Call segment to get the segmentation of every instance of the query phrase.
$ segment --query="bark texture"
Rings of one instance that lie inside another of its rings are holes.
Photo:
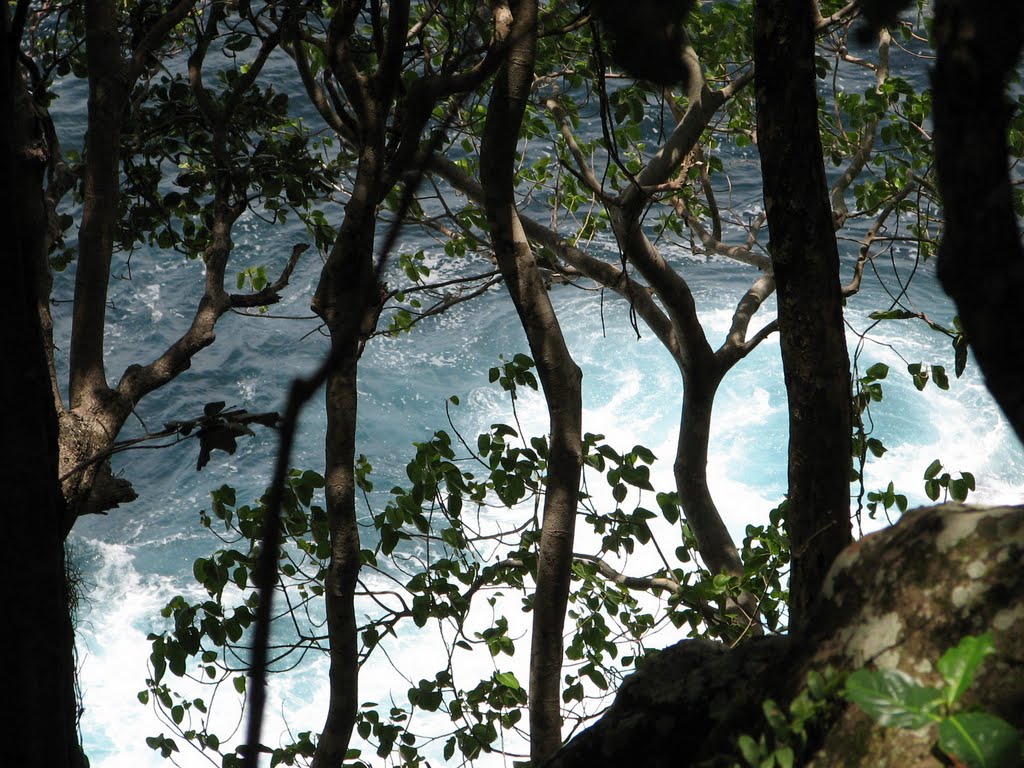
[[[624,682],[613,706],[596,724],[568,743],[546,766],[553,768],[724,766],[745,764],[735,745],[738,735],[770,732],[760,707],[767,697],[785,707],[811,670],[849,672],[865,667],[902,670],[927,685],[940,684],[935,662],[964,636],[992,631],[996,654],[985,661],[964,702],[1000,716],[1018,728],[1024,727],[1024,507],[978,508],[952,504],[913,510],[892,527],[848,546],[836,560],[825,581],[822,596],[803,634],[755,638],[732,649],[715,643],[687,640],[665,649]],[[948,764],[933,753],[935,730],[909,731],[879,728],[857,706],[837,697],[830,715],[812,723],[812,742],[804,755],[797,755],[797,764],[811,766],[934,768]]]
[[[38,308],[37,275],[38,256],[44,251],[47,232],[43,185],[49,151],[37,109],[17,61],[18,36],[12,30],[8,3],[0,11],[0,174],[4,224],[3,272],[12,289],[0,306],[0,342],[8,359],[0,378],[0,393],[5,404],[0,422],[0,431],[8,448],[1,472],[5,497],[0,533],[6,549],[2,595],[7,625],[3,638],[4,657],[11,661],[5,674],[5,696],[11,704],[3,723],[5,759],[13,765],[80,766],[84,763],[77,736],[78,703],[75,689],[74,640],[64,560],[62,521],[64,507],[58,479],[57,422]]]
[[[812,0],[758,0],[755,5],[754,40],[757,131],[773,269],[777,287],[780,341],[789,408],[789,482],[787,519],[792,551],[790,615],[791,627],[798,630],[806,621],[827,569],[838,552],[851,541],[849,479],[850,468],[851,398],[848,356],[844,331],[838,255],[818,129],[818,104],[814,63],[815,15]]]
[[[555,752],[561,745],[561,668],[563,653],[563,632],[570,581],[575,523],[582,462],[582,415],[581,372],[569,353],[537,264],[517,212],[514,194],[514,179],[519,131],[532,84],[537,32],[537,4],[531,0],[521,0],[511,5],[511,18],[500,12],[496,23],[508,42],[506,58],[498,72],[488,108],[481,154],[481,177],[485,193],[485,203],[495,255],[526,334],[540,376],[550,420],[550,442],[541,535],[534,598],[529,693],[531,757],[536,764]]]
[[[1009,170],[1008,133],[1012,110],[1006,96],[1007,79],[1016,67],[1024,40],[1024,5],[1012,0],[979,4],[963,0],[945,0],[936,3],[935,31],[938,46],[936,67],[933,71],[936,167],[944,208],[945,223],[939,257],[939,276],[946,291],[956,302],[963,328],[990,390],[1020,439],[1024,441],[1024,338],[1017,332],[1024,282],[1024,257]]]

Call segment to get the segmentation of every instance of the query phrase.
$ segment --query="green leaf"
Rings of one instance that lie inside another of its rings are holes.
[[[980,635],[964,637],[957,646],[946,651],[938,662],[938,670],[946,681],[945,698],[947,705],[951,705],[958,700],[972,683],[976,670],[985,658],[994,653],[991,632]]]
[[[965,336],[961,333],[956,336],[953,341],[953,345],[955,354],[955,374],[958,379],[965,370],[968,358],[968,344]]]
[[[874,320],[892,320],[909,319],[917,317],[917,314],[906,310],[894,309],[889,310],[872,312],[869,317]]]
[[[888,376],[889,368],[886,364],[878,362],[872,365],[865,372],[865,378],[869,378],[873,380],[885,379]]]
[[[972,768],[1003,768],[1018,765],[1020,761],[1021,739],[1016,729],[1002,719],[986,713],[975,712],[958,714],[941,721],[939,725],[939,746],[945,752],[955,756]]]
[[[642,461],[647,464],[652,464],[656,459],[655,454],[649,449],[640,445],[635,445],[632,452]]]
[[[934,478],[942,468],[941,460],[935,459],[928,467],[925,471],[924,476],[924,480],[930,480]]]
[[[775,750],[774,756],[777,764],[782,768],[793,768],[795,761],[795,757],[793,749],[788,746],[784,746]]]
[[[520,690],[522,687],[514,674],[510,672],[499,673],[501,672],[495,674],[495,681],[504,686],[516,690]]]
[[[908,372],[912,375],[914,385],[920,392],[924,389],[929,378],[929,371],[921,362],[907,365]]]
[[[872,671],[861,669],[848,676],[845,686],[845,695],[884,727],[897,727],[909,729],[921,728],[940,719],[935,711],[942,701],[942,693],[937,689],[920,685],[913,678],[898,670],[884,670]]]
[[[961,478],[950,481],[949,487],[950,495],[955,502],[964,502],[968,496],[969,490],[967,481]]]
[[[738,739],[737,744],[744,759],[750,766],[758,766],[760,761],[760,749],[756,741],[750,736],[746,734],[741,734]]]
[[[250,35],[246,33],[235,33],[228,37],[224,44],[224,48],[231,51],[238,52],[246,50],[252,44],[252,39]]]

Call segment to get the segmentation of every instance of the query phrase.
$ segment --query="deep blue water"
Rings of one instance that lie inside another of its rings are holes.
[[[191,442],[161,451],[141,450],[120,454],[114,466],[132,479],[140,500],[108,516],[80,520],[71,542],[91,589],[80,627],[81,678],[86,707],[82,725],[87,750],[96,768],[166,764],[144,744],[145,736],[171,731],[135,699],[147,675],[148,633],[160,627],[156,614],[171,596],[190,588],[192,561],[217,545],[196,523],[212,489],[226,482],[238,487],[240,501],[258,496],[270,475],[276,437],[261,430],[230,457],[217,453],[205,471],[195,471],[196,446]],[[445,401],[452,394],[462,399],[454,414],[461,432],[472,436],[492,422],[510,420],[507,398],[487,383],[487,371],[503,355],[528,350],[516,316],[503,287],[427,322],[406,337],[371,341],[361,365],[359,449],[376,466],[380,488],[401,480],[410,443],[446,426]],[[872,409],[877,433],[891,450],[868,466],[867,489],[882,487],[890,480],[915,503],[925,503],[921,474],[934,457],[953,470],[971,470],[978,478],[977,502],[1021,501],[1024,457],[972,367],[944,393],[931,386],[916,393],[895,348],[907,360],[954,366],[949,341],[919,324],[891,323],[876,327],[860,361],[861,370],[878,361],[891,365],[885,399]],[[649,332],[636,340],[624,302],[606,293],[602,313],[598,294],[558,286],[551,291],[573,354],[584,371],[585,431],[604,433],[613,447],[649,446],[661,460],[652,472],[658,490],[671,490],[671,468],[681,391],[676,367]],[[169,420],[198,416],[204,403],[218,400],[253,411],[280,409],[289,380],[312,369],[327,347],[307,306],[321,263],[310,250],[284,300],[267,314],[305,318],[288,320],[227,315],[218,327],[218,339],[181,378],[144,400],[138,415],[152,430]],[[709,469],[712,491],[737,540],[747,524],[762,521],[785,493],[786,408],[777,341],[771,338],[727,375],[716,402]],[[198,294],[203,266],[174,256],[138,252],[132,259],[130,281],[124,263],[115,265],[108,337],[108,374],[113,381],[128,363],[148,360],[187,327]],[[690,280],[711,340],[723,340],[733,307],[754,276],[754,270],[719,259],[692,258],[682,246],[668,250]],[[323,664],[317,661],[273,687],[269,740],[287,725],[294,731],[319,729],[323,715]],[[273,274],[301,234],[287,227],[268,233],[249,221],[237,235],[239,265],[266,263]],[[295,466],[321,468],[324,420],[318,400],[305,410]],[[910,289],[917,305],[946,324],[954,314],[934,279],[934,264],[924,264]],[[406,686],[383,660],[363,673],[365,700],[387,701],[390,689],[403,696]],[[878,285],[867,278],[864,292],[850,302],[851,350],[870,310],[888,307]],[[739,208],[753,211],[759,181],[756,163],[749,160],[747,175],[734,176],[732,194]],[[57,110],[69,143],[81,129],[84,101],[71,92]],[[529,434],[543,434],[546,421],[539,396],[523,395],[518,413]],[[403,634],[391,652],[399,666],[417,664],[427,640]],[[444,252],[427,241],[407,245],[426,248],[440,274],[445,274]],[[71,298],[72,271],[57,278],[56,298]],[[906,253],[894,265],[905,274],[914,264]],[[204,765],[200,757],[185,752],[181,765]],[[771,316],[772,303],[752,325],[757,328]],[[843,254],[847,277],[855,253]],[[67,318],[58,317],[59,332],[67,329]]]

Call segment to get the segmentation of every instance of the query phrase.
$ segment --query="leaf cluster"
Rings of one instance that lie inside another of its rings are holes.
[[[1024,754],[1024,739],[1009,723],[990,713],[963,710],[960,701],[973,682],[978,669],[986,657],[995,654],[991,633],[964,637],[959,644],[945,652],[936,667],[944,684],[938,687],[924,685],[911,676],[897,669],[872,670],[862,669],[851,674],[846,681],[844,691],[846,697],[860,707],[881,726],[914,730],[936,726],[938,734],[938,748],[971,768],[1006,768],[1019,764]]]

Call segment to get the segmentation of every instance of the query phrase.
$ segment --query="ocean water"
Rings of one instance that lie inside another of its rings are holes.
[[[192,562],[218,545],[198,524],[199,511],[209,507],[209,491],[227,482],[237,488],[240,502],[258,497],[268,481],[276,445],[276,435],[260,429],[230,457],[218,452],[202,472],[195,471],[196,445],[191,441],[164,450],[137,450],[119,454],[114,466],[134,483],[140,500],[108,515],[79,520],[70,542],[89,590],[79,621],[80,676],[85,708],[81,726],[87,752],[96,768],[134,768],[167,764],[144,740],[172,730],[136,698],[147,676],[148,634],[163,628],[158,612],[172,596],[192,588]],[[529,351],[504,287],[497,287],[473,303],[458,306],[400,338],[372,340],[361,364],[359,448],[373,463],[379,488],[401,481],[412,443],[447,425],[445,402],[453,394],[462,400],[453,415],[462,434],[473,436],[493,422],[511,420],[507,397],[487,382],[487,371],[503,355]],[[921,474],[934,458],[953,471],[970,470],[979,480],[974,502],[1020,503],[1024,486],[1024,454],[987,393],[974,364],[946,393],[931,385],[918,393],[904,369],[909,361],[954,366],[950,341],[919,323],[884,323],[873,329],[858,360],[861,371],[877,361],[890,365],[884,400],[872,407],[875,432],[890,450],[866,467],[868,491],[891,482],[915,504],[927,503]],[[639,340],[630,326],[627,305],[612,295],[556,285],[551,294],[575,359],[584,371],[584,430],[603,434],[619,450],[646,444],[659,458],[651,473],[656,490],[669,490],[681,392],[678,370],[653,336],[642,327]],[[262,317],[226,316],[218,327],[218,338],[176,382],[146,398],[126,435],[199,414],[205,403],[219,400],[252,411],[281,410],[288,382],[316,366],[327,344],[307,306],[321,263],[310,250],[281,302]],[[709,460],[709,483],[734,537],[739,541],[747,524],[763,522],[786,491],[787,416],[777,339],[771,337],[727,376],[716,401]],[[203,265],[171,255],[140,253],[115,265],[107,342],[109,375],[113,380],[129,363],[149,360],[186,328],[200,291]],[[695,257],[681,244],[665,249],[690,282],[712,343],[724,339],[735,304],[756,275],[753,269],[716,258]],[[326,707],[324,661],[312,658],[298,671],[273,679],[265,738],[320,728]],[[428,633],[401,633],[388,649],[394,668],[379,656],[363,670],[362,699],[382,702],[403,697],[408,684],[395,668],[412,673],[439,640]],[[237,267],[265,263],[272,275],[301,233],[287,227],[270,233],[248,219],[237,234]],[[319,399],[304,411],[294,465],[321,469],[324,419]],[[955,313],[936,282],[933,263],[920,264],[910,292],[915,304],[947,325]],[[868,276],[863,293],[851,300],[848,315],[851,351],[872,310],[889,307],[883,290]],[[749,158],[744,172],[731,180],[736,208],[756,213],[757,164]],[[547,422],[540,396],[523,392],[517,411],[527,435],[544,434]],[[81,129],[84,101],[70,92],[56,111],[68,144]],[[218,711],[217,731],[224,737],[243,723],[227,696]],[[915,268],[913,254],[902,252],[881,269],[886,280]],[[406,240],[401,247],[428,247],[428,259],[441,275],[448,267],[437,245]],[[74,270],[57,278],[55,298],[70,299]],[[463,660],[465,676],[492,668],[490,657]],[[515,659],[500,662],[523,680],[525,637]],[[184,748],[175,761],[182,766],[208,765],[203,757]],[[775,306],[770,301],[752,327],[766,323]],[[842,254],[847,278],[855,255],[852,249]],[[58,334],[67,333],[67,318],[58,314]],[[885,521],[863,519],[866,530]],[[682,636],[664,632],[665,645]]]
[[[267,482],[275,449],[275,435],[261,430],[230,457],[218,453],[202,473],[194,470],[196,447],[192,442],[161,450],[122,453],[115,466],[133,480],[141,499],[126,508],[78,523],[71,543],[90,589],[80,625],[81,683],[86,705],[81,727],[93,765],[107,767],[163,764],[143,738],[169,730],[135,699],[147,675],[148,633],[163,626],[156,615],[168,599],[191,586],[192,561],[217,545],[197,524],[199,510],[208,508],[208,492],[224,482],[238,487],[240,500],[256,498]],[[460,431],[472,436],[494,421],[511,421],[506,396],[487,383],[487,369],[505,355],[527,349],[505,289],[497,289],[475,305],[462,305],[425,328],[399,339],[378,339],[369,345],[362,368],[359,448],[374,463],[381,488],[399,480],[412,443],[446,426],[446,397],[458,394],[464,404],[454,411]],[[980,484],[972,499],[988,503],[1021,501],[1024,457],[972,367],[944,393],[931,386],[917,393],[896,356],[952,366],[948,342],[922,326],[902,323],[878,328],[862,356],[862,369],[879,360],[892,366],[884,400],[872,408],[876,431],[890,451],[867,466],[867,489],[881,488],[890,480],[916,504],[927,503],[922,482],[923,469],[936,457],[952,470],[972,470]],[[628,307],[606,296],[603,324],[596,296],[562,287],[552,293],[573,354],[584,371],[585,430],[605,434],[613,447],[649,446],[660,459],[651,473],[657,490],[672,490],[671,468],[681,392],[676,367],[649,333],[637,340],[628,323]],[[716,403],[709,466],[710,486],[737,541],[748,523],[761,523],[786,490],[786,407],[777,342],[772,338],[727,376]],[[140,412],[149,424],[195,414],[212,399],[254,411],[279,409],[290,378],[314,366],[326,345],[312,321],[228,317],[219,331],[219,339],[179,381],[147,400]],[[195,265],[183,265],[186,276],[136,270],[140,300],[112,322],[111,358],[136,354],[169,337],[186,316],[172,307],[198,276]],[[268,738],[278,729],[317,730],[323,720],[323,661],[312,660],[306,669],[273,682]],[[711,338],[724,338],[732,308],[744,283],[730,264],[689,264]],[[320,469],[324,424],[318,402],[305,410],[295,466]],[[364,700],[385,701],[392,691],[400,698],[408,686],[381,658],[363,674]],[[517,406],[526,434],[543,434],[547,427],[541,399],[526,393]],[[398,668],[416,669],[424,639],[404,634],[388,650]],[[276,313],[302,313],[316,271],[310,263]],[[917,283],[923,302],[943,303],[928,267]],[[181,765],[201,765],[203,759],[184,752]],[[522,657],[512,665],[523,680]]]

